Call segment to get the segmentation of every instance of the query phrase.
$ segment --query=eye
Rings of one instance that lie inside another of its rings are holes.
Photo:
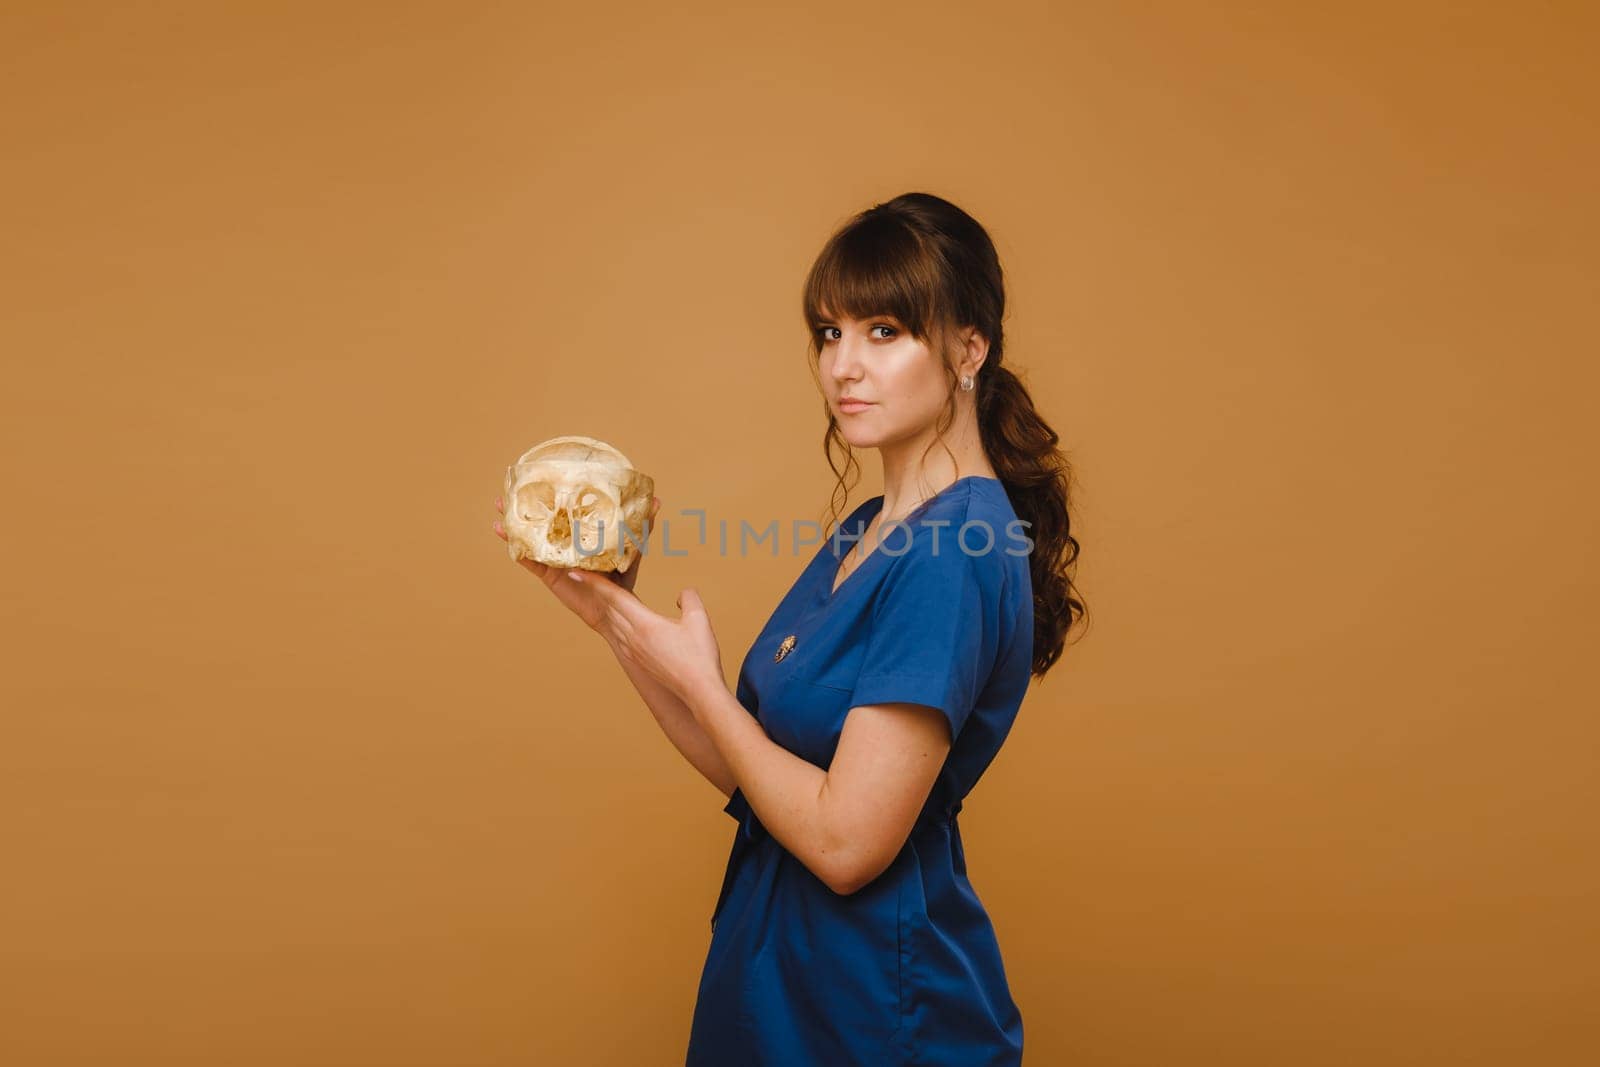
[[[838,330],[836,326],[824,326],[816,328],[819,340],[823,344],[838,338],[829,336],[829,331]],[[891,336],[897,333],[896,327],[886,324],[879,323],[874,325],[868,330],[886,330]],[[890,336],[885,336],[878,339],[889,340]]]

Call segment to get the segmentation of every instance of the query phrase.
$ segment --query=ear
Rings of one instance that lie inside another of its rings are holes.
[[[960,374],[976,376],[979,370],[986,360],[990,342],[973,326],[962,333],[964,350],[959,369]]]

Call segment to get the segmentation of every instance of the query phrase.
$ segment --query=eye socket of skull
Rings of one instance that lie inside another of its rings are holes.
[[[520,518],[524,521],[540,521],[546,519],[556,510],[556,487],[550,482],[531,481],[520,487],[517,492],[516,504]]]
[[[573,496],[573,509],[576,516],[588,517],[598,511],[605,512],[615,507],[616,502],[610,493],[597,486],[591,485],[584,485],[579,487]]]
[[[606,540],[614,540],[615,534],[608,534],[604,527],[615,526],[615,503],[611,495],[599,487],[591,485],[582,485],[572,496],[572,514],[576,541],[585,552],[599,551]]]

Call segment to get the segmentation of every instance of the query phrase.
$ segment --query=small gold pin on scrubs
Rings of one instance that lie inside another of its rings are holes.
[[[784,658],[793,650],[796,645],[796,636],[792,634],[784,638],[778,649],[774,657],[774,662],[780,662]]]

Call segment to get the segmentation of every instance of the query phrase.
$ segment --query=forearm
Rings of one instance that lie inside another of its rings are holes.
[[[721,756],[754,813],[770,834],[825,884],[842,894],[852,892],[849,855],[829,826],[826,791],[827,772],[774,742],[724,685],[706,683],[687,697],[693,718]]]
[[[621,652],[615,645],[610,645],[614,655],[644,702],[649,708],[663,732],[684,758],[726,797],[730,797],[737,785],[732,771],[717,748],[703,730],[687,705],[634,661]]]

